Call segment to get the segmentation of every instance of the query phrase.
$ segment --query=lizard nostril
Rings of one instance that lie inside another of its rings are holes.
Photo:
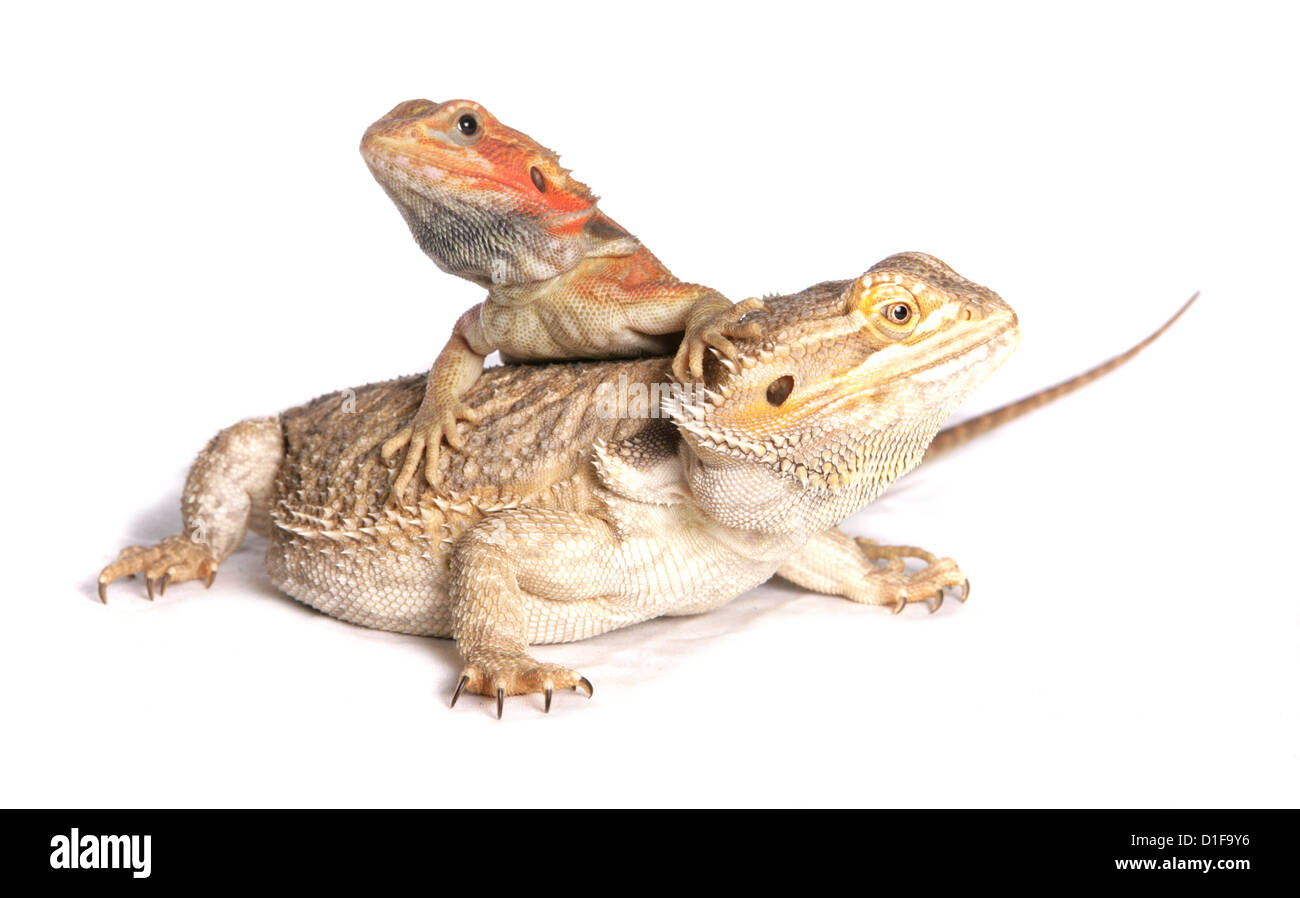
[[[973,305],[967,302],[963,307],[959,314],[960,319],[966,321],[980,320],[983,317],[981,312]]]
[[[794,377],[790,375],[785,375],[773,381],[766,390],[767,401],[774,406],[779,406],[783,404],[792,392],[794,385]]]

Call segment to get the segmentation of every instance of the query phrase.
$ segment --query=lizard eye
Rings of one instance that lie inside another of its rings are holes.
[[[794,379],[792,375],[785,375],[773,381],[768,387],[766,393],[767,401],[774,406],[779,406],[783,404],[792,392],[794,384]]]
[[[470,113],[465,113],[458,118],[456,124],[457,129],[464,137],[473,137],[478,131],[480,126],[477,117]]]
[[[541,193],[546,193],[547,184],[544,176],[536,166],[530,167],[530,176],[533,183],[537,190]]]
[[[913,309],[907,303],[897,302],[886,307],[884,311],[885,314],[893,324],[900,325],[905,325],[911,320],[913,313]]]
[[[879,329],[889,339],[903,339],[913,332],[919,321],[920,314],[916,302],[907,294],[908,298],[900,300],[899,295],[906,291],[890,289],[883,298],[885,301],[877,306],[877,313],[882,320]]]
[[[915,294],[904,285],[896,282],[888,274],[876,276],[869,272],[856,282],[853,289],[848,292],[849,310],[859,311],[866,317],[875,333],[886,340],[893,341],[906,339],[914,332],[920,322],[922,305]]]

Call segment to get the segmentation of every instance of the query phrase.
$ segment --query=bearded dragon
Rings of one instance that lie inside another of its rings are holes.
[[[776,574],[811,590],[900,611],[911,602],[937,607],[948,589],[965,599],[970,585],[954,561],[911,547],[885,546],[846,535],[835,526],[921,462],[945,418],[1018,345],[1018,317],[1001,298],[925,254],[907,253],[886,258],[856,280],[821,283],[800,293],[769,299],[759,336],[737,339],[735,358],[709,354],[700,392],[678,384],[656,407],[619,399],[671,382],[671,358],[503,367],[488,370],[464,396],[480,425],[437,461],[435,485],[408,493],[396,508],[384,502],[392,470],[382,457],[383,444],[414,417],[422,401],[422,377],[414,376],[324,396],[275,416],[246,420],[222,431],[199,453],[182,495],[182,532],[151,547],[128,547],[98,575],[100,595],[119,577],[142,573],[150,598],[178,581],[211,579],[249,530],[267,537],[266,569],[278,589],[342,621],[404,633],[454,638],[464,662],[451,704],[466,691],[495,697],[500,717],[506,696],[541,692],[548,712],[556,688],[594,689],[573,669],[532,659],[529,646],[581,639],[656,617],[708,612]],[[1180,316],[1131,350],[1086,374],[943,433],[949,446],[1093,379],[1132,357]]]
[[[506,361],[537,361],[665,355],[676,351],[675,371],[679,378],[699,377],[706,346],[733,355],[732,338],[756,335],[755,324],[739,321],[763,304],[756,298],[735,305],[708,287],[681,282],[636,238],[598,209],[596,196],[559,164],[558,156],[524,134],[506,126],[475,102],[413,100],[400,104],[368,128],[361,142],[361,154],[378,182],[400,210],[419,246],[445,271],[489,288],[487,299],[462,315],[429,373],[425,396],[413,421],[385,443],[384,458],[408,450],[391,490],[395,498],[405,493],[422,459],[427,483],[434,484],[442,441],[462,450],[460,422],[476,425],[479,417],[463,397],[482,372],[485,356],[498,349]]]

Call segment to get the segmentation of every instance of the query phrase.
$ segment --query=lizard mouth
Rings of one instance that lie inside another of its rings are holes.
[[[989,354],[1008,353],[1018,345],[1020,339],[1017,315],[1009,311],[1004,315],[1000,315],[978,325],[966,332],[953,336],[934,345],[928,353],[913,364],[897,372],[890,372],[891,379],[911,379],[927,371],[927,379],[938,380],[948,373],[954,362],[960,362],[959,369],[964,370],[979,363],[983,357],[980,349],[986,349]]]
[[[803,440],[802,434],[810,423],[836,417],[859,423],[845,425],[855,432],[881,404],[892,391],[891,384],[921,391],[914,396],[929,395],[928,403],[938,406],[954,405],[1007,358],[1019,342],[1018,322],[1014,312],[999,310],[982,322],[961,328],[961,332],[933,345],[920,357],[903,361],[886,359],[882,365],[875,352],[855,368],[832,376],[798,404],[790,403],[773,430],[757,429],[743,423],[748,413],[729,411],[728,405],[739,386],[725,381],[691,401],[678,400],[664,409],[696,447],[736,458],[763,459],[772,458],[778,447]]]
[[[432,193],[428,186],[449,182],[454,174],[468,174],[463,172],[456,172],[450,167],[440,167],[429,162],[428,154],[404,150],[392,142],[375,140],[363,144],[362,155],[373,174],[396,177],[401,180],[413,191],[424,194]],[[476,173],[471,176],[476,180],[486,180],[506,186],[503,181]],[[450,189],[455,185],[449,183],[445,186]]]
[[[1014,313],[1009,311],[1005,317],[1001,315],[959,335],[955,335],[933,346],[925,355],[895,369],[892,365],[873,364],[871,359],[847,374],[842,384],[827,396],[811,397],[802,417],[813,418],[837,413],[840,409],[860,404],[866,399],[868,408],[876,404],[883,389],[887,396],[893,386],[922,391],[940,401],[939,397],[945,394],[964,396],[1007,359],[1019,343],[1018,321]]]
[[[362,150],[363,157],[372,173],[391,196],[391,184],[400,184],[402,189],[432,203],[442,204],[451,196],[470,205],[502,209],[502,203],[493,201],[493,197],[506,196],[507,208],[513,211],[520,195],[519,185],[505,179],[480,172],[435,165],[423,154],[405,150],[391,143],[367,143]],[[557,211],[548,207],[535,214],[543,218],[553,227],[581,224],[591,217],[595,209],[594,204],[569,211]]]
[[[860,364],[836,377],[824,389],[813,392],[802,405],[802,414],[812,416],[821,415],[841,404],[865,395],[876,394],[882,387],[903,382],[934,383],[952,382],[958,384],[965,380],[966,373],[987,364],[996,367],[1019,343],[1018,320],[1014,312],[1008,309],[1004,313],[1000,310],[984,320],[963,326],[959,331],[927,347],[924,352],[909,360],[902,360],[902,365],[890,354],[903,351],[906,347],[899,345],[871,353]]]

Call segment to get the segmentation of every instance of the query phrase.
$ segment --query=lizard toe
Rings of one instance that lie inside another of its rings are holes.
[[[502,717],[506,697],[538,693],[544,697],[544,712],[549,713],[555,690],[568,688],[584,692],[589,699],[595,692],[590,680],[574,671],[559,665],[540,663],[526,655],[498,655],[490,658],[478,659],[463,668],[451,701],[452,708],[464,693],[480,694],[495,699],[498,720]]]
[[[163,595],[170,584],[190,580],[202,579],[210,586],[218,568],[218,563],[204,546],[182,535],[172,535],[153,547],[129,547],[121,552],[118,559],[104,568],[97,577],[98,594],[101,602],[107,602],[107,586],[118,579],[139,574],[144,578],[148,597],[151,601],[156,594]]]

